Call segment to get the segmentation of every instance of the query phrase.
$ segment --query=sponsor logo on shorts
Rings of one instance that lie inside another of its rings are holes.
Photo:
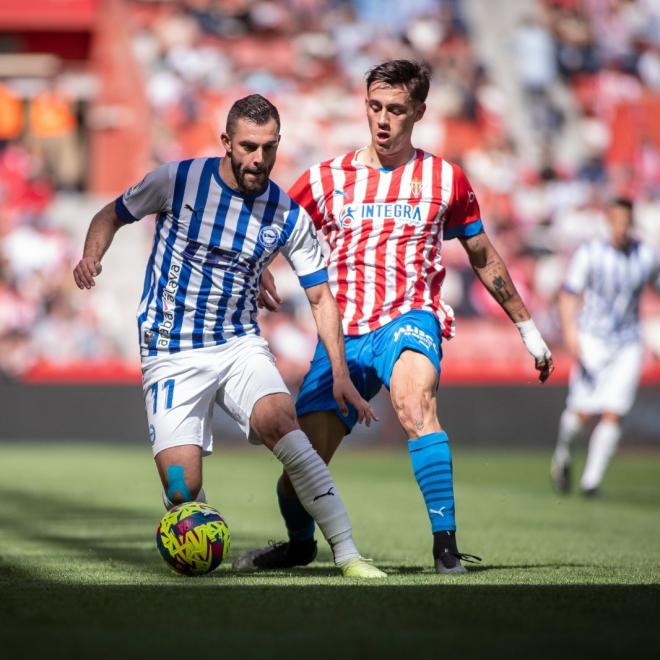
[[[395,342],[399,340],[401,336],[409,337],[414,339],[424,346],[427,350],[432,348],[434,351],[438,351],[436,342],[430,335],[416,327],[409,324],[407,324],[395,330],[394,337]]]
[[[155,428],[153,424],[149,424],[149,437],[151,445],[154,445],[156,438],[156,433]]]
[[[269,249],[274,247],[278,242],[281,235],[281,231],[279,228],[271,226],[267,226],[261,228],[258,235],[258,243]]]

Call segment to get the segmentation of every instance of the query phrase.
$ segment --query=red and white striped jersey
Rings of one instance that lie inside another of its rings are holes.
[[[328,266],[329,282],[338,304],[345,334],[360,335],[373,331],[406,312],[415,309],[431,311],[438,316],[444,337],[449,338],[454,334],[453,310],[441,300],[441,287],[446,273],[441,261],[441,244],[443,239],[474,236],[483,230],[478,203],[467,178],[459,167],[418,148],[409,162],[394,169],[368,167],[358,162],[354,151],[311,167],[291,187],[289,195],[309,212],[317,229],[323,232],[329,247]]]

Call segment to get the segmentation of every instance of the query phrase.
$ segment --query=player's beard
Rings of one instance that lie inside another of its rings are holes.
[[[230,161],[233,173],[240,191],[247,194],[256,195],[263,193],[268,184],[268,180],[271,168],[267,168],[263,167],[257,170],[254,170],[242,167],[240,162],[234,158],[233,154],[230,154]],[[245,178],[247,174],[257,174],[255,178],[249,179]]]

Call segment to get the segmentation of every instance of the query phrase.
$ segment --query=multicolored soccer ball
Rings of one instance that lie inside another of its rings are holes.
[[[187,502],[173,508],[166,513],[161,520],[156,532],[156,543],[162,557],[171,568],[180,573],[189,576],[201,575],[212,571],[218,567],[228,554],[230,543],[230,534],[228,526],[218,511],[204,503],[198,502]]]

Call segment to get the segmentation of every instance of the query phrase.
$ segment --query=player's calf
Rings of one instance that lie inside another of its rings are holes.
[[[343,567],[361,558],[352,537],[352,528],[343,502],[326,464],[312,446],[306,435],[300,430],[295,419],[295,411],[291,397],[283,394],[273,394],[259,400],[253,409],[250,422],[253,429],[271,449],[283,466],[303,507],[316,522],[332,549],[336,566]],[[377,569],[367,569],[360,563],[360,572],[364,567],[365,577],[386,577]],[[290,425],[294,426],[273,442],[277,434],[287,429]]]
[[[183,445],[165,449],[156,455],[155,460],[163,487],[163,502],[168,509],[179,504],[190,501],[206,501],[202,485],[201,448],[196,445]]]

